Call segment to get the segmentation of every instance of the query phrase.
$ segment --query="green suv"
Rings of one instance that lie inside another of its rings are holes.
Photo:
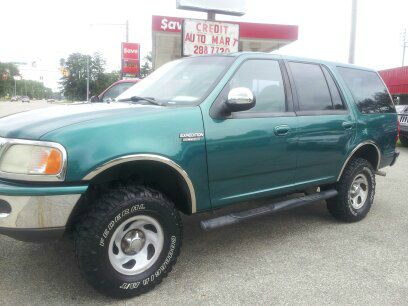
[[[234,203],[279,195],[297,194],[282,201],[247,210],[237,207],[238,212],[201,221],[201,228],[207,230],[326,199],[328,209],[334,218],[347,222],[359,221],[366,216],[374,200],[376,174],[385,175],[380,169],[394,164],[398,155],[395,149],[398,133],[397,115],[388,91],[376,71],[354,66],[260,53],[238,53],[229,55],[189,57],[168,63],[118,97],[115,102],[59,106],[16,114],[0,119],[0,233],[22,240],[38,240],[66,236],[73,237],[79,267],[88,282],[102,293],[116,297],[132,297],[152,289],[170,272],[180,252],[183,229],[180,213],[188,215],[214,210]]]

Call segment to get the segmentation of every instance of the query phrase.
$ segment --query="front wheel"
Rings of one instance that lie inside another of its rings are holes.
[[[360,158],[355,158],[350,161],[346,167],[340,180],[335,187],[339,194],[334,198],[327,200],[327,207],[330,213],[337,219],[348,222],[355,222],[364,218],[368,213],[373,203],[375,192],[375,176],[373,167],[367,160]]]
[[[87,281],[100,292],[111,297],[122,298],[133,297],[153,289],[171,270],[180,251],[182,236],[182,223],[178,212],[172,203],[159,192],[142,187],[121,187],[102,196],[93,208],[82,217],[75,231],[75,246],[78,263],[81,270]]]

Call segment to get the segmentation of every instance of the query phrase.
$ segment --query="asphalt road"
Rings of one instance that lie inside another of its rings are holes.
[[[53,304],[76,305],[80,304],[111,305],[151,305],[164,304],[168,305],[281,304],[303,304],[308,305],[333,304],[408,305],[408,203],[407,199],[408,175],[408,149],[400,148],[401,156],[395,167],[385,169],[388,177],[377,177],[377,191],[374,205],[368,217],[359,223],[345,224],[335,221],[328,213],[323,202],[313,205],[258,219],[210,232],[204,232],[199,229],[199,221],[212,215],[205,214],[184,218],[185,236],[181,255],[174,270],[154,291],[128,301],[112,300],[97,293],[84,282],[79,273],[69,241],[43,244],[24,243],[0,236],[0,305],[18,305],[25,304],[36,305]],[[0,103],[0,114],[22,110],[21,106]],[[33,102],[29,107],[41,107],[40,102]],[[243,202],[242,207],[249,205]]]
[[[52,106],[52,104],[42,100],[40,101],[32,101],[29,103],[22,103],[21,101],[15,102],[8,102],[0,101],[0,117],[6,116],[13,113],[31,110],[34,109],[47,107]]]

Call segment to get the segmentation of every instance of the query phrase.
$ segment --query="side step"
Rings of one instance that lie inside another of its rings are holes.
[[[338,194],[337,190],[333,189],[306,196],[300,197],[279,202],[256,208],[229,214],[211,219],[201,221],[200,224],[201,229],[208,231],[220,227],[237,223],[260,216],[274,213],[285,210],[302,206],[324,200],[334,197]]]

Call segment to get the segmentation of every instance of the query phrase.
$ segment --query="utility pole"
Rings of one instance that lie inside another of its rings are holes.
[[[402,59],[402,66],[404,66],[405,60],[405,52],[406,48],[408,45],[407,37],[407,33],[406,28],[405,28],[402,33],[402,46],[403,50]]]
[[[89,55],[87,55],[87,60],[86,64],[87,72],[86,70],[87,75],[86,86],[86,99],[88,103],[89,101]]]
[[[129,42],[129,22],[127,19],[125,24],[126,30],[126,42]]]
[[[355,49],[356,33],[357,13],[357,0],[352,0],[351,20],[350,40],[349,51],[349,63],[353,64],[355,60]]]
[[[126,22],[121,24],[102,23],[90,24],[89,25],[90,28],[94,26],[124,26],[125,28],[125,38],[126,42],[129,42],[129,22],[127,19]],[[87,71],[87,102],[89,102],[89,57],[87,57],[87,61],[86,65]]]

